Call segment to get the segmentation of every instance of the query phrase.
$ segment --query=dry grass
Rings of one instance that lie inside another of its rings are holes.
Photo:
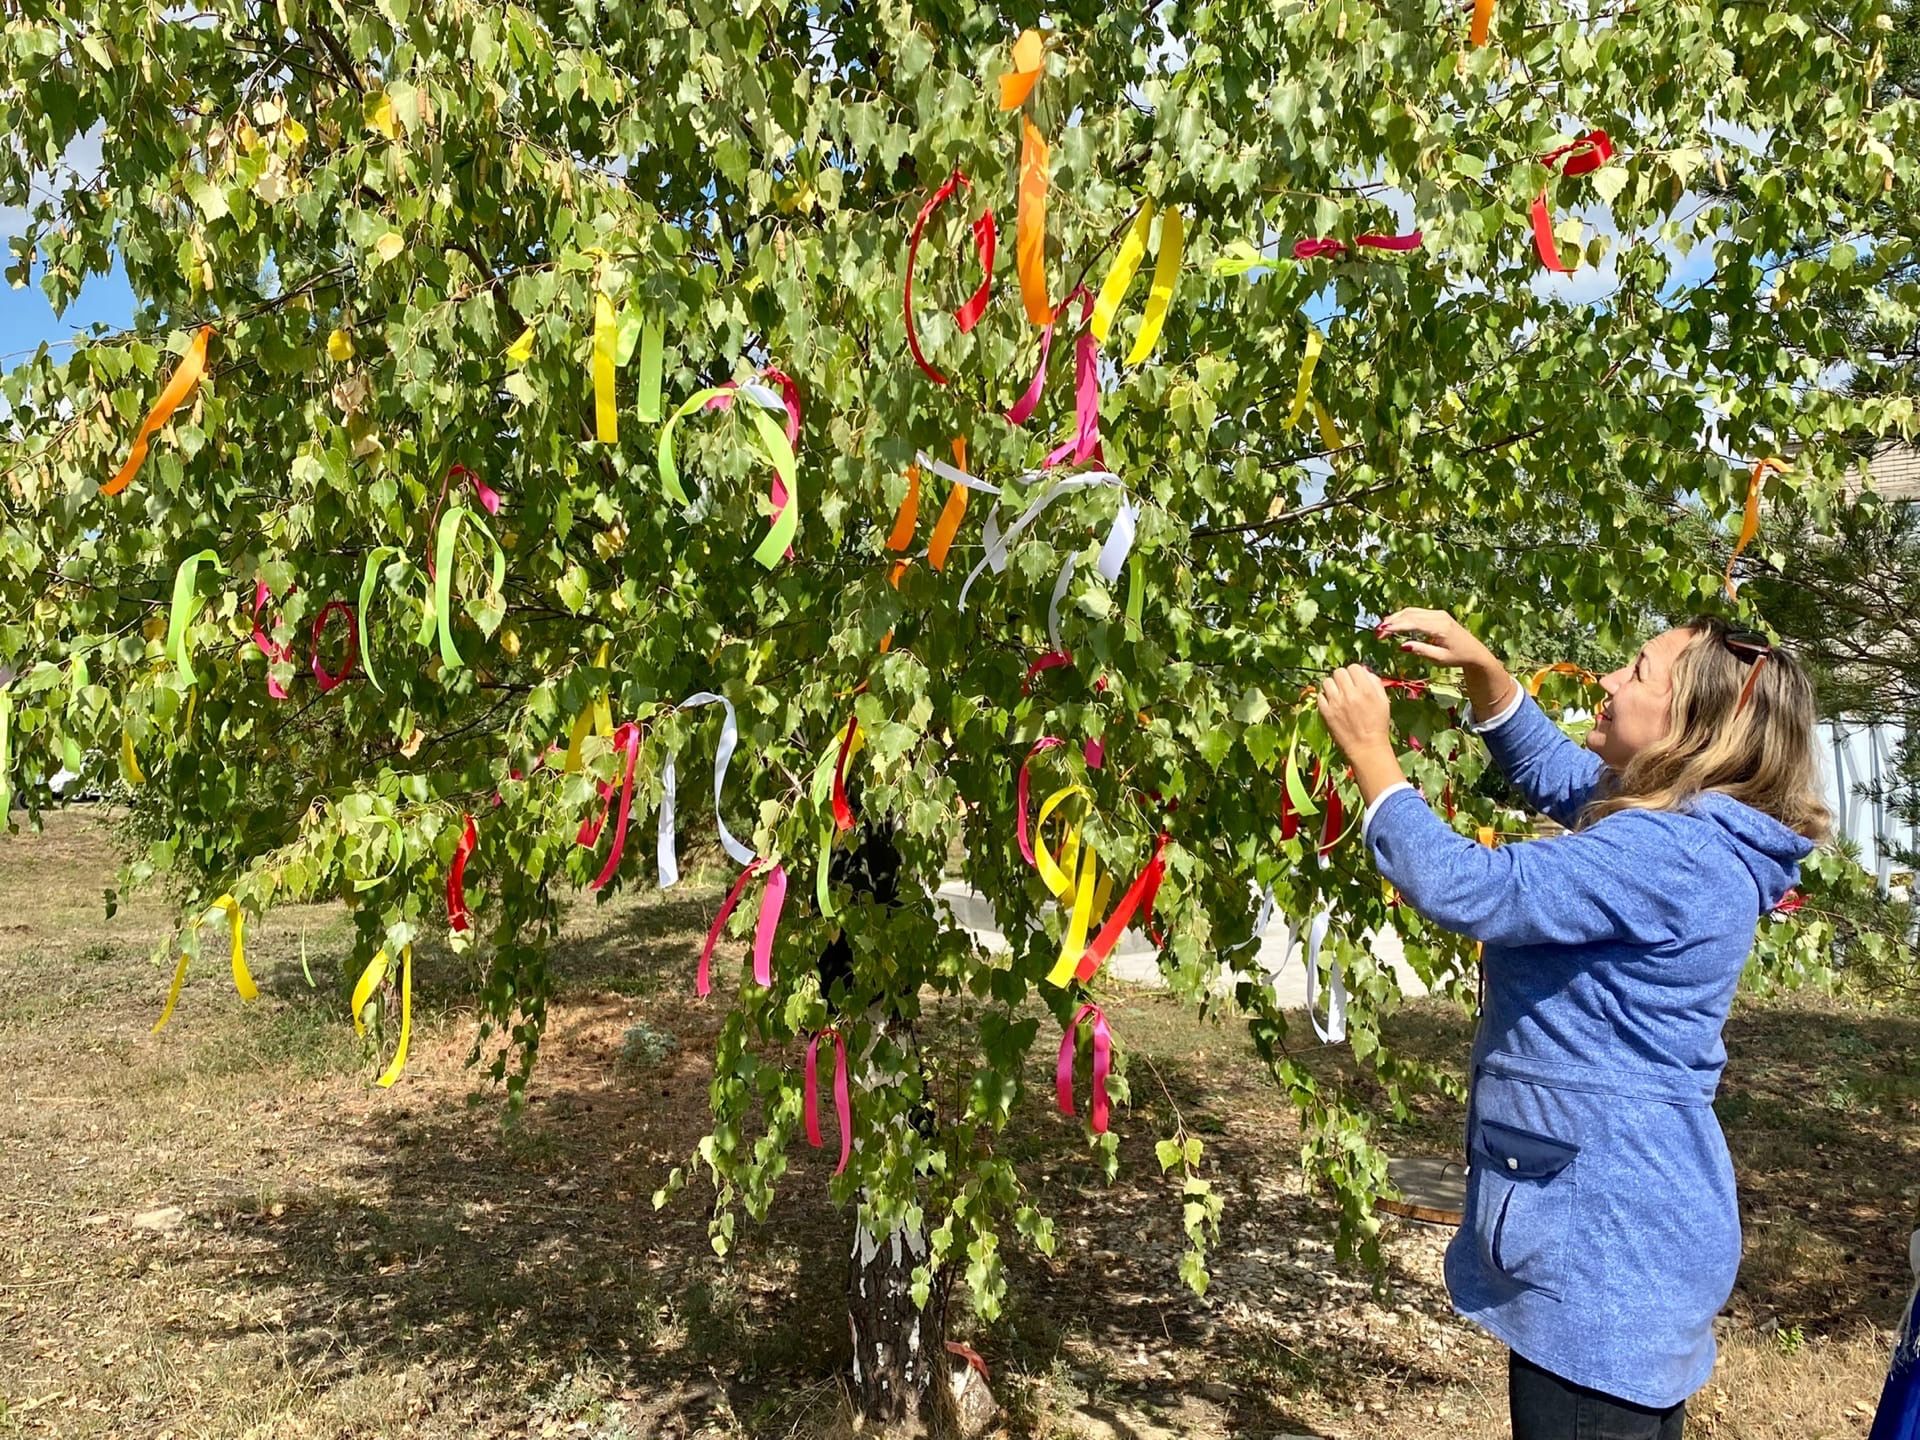
[[[464,1063],[473,1036],[468,961],[422,954],[412,1063],[394,1092],[371,1088],[378,1061],[346,1024],[342,969],[349,929],[337,906],[275,916],[249,936],[262,1002],[240,1007],[218,962],[198,966],[169,1030],[148,1035],[167,977],[147,956],[175,918],[155,899],[102,919],[99,893],[112,861],[91,816],[56,816],[46,835],[0,838],[0,1033],[9,1095],[0,1117],[0,1436],[826,1436],[852,1433],[837,1380],[847,1342],[839,1305],[846,1216],[828,1205],[821,1157],[798,1152],[774,1214],[723,1265],[710,1255],[698,1187],[656,1215],[646,1197],[702,1133],[715,1008],[685,1004],[692,951],[713,899],[699,892],[580,906],[561,965],[565,978],[526,1115],[513,1125]],[[1213,1290],[1200,1302],[1178,1284],[1179,1205],[1151,1158],[1168,1116],[1141,1065],[1115,1187],[1100,1185],[1077,1126],[1052,1114],[1038,1061],[1023,1106],[1019,1162],[1065,1240],[1055,1261],[1016,1253],[1009,1312],[996,1326],[958,1325],[992,1365],[1012,1435],[1478,1437],[1504,1430],[1503,1354],[1446,1309],[1436,1233],[1402,1226],[1388,1236],[1389,1289],[1334,1264],[1328,1211],[1298,1184],[1295,1125],[1233,1026],[1201,1021],[1160,996],[1123,993],[1108,1009],[1123,1040],[1163,1075],[1188,1124],[1203,1133],[1228,1209]],[[1864,1435],[1900,1301],[1904,1233],[1920,1199],[1920,1023],[1824,1006],[1745,1007],[1729,1032],[1734,1061],[1722,1108],[1746,1192],[1749,1254],[1713,1385],[1700,1398],[1693,1433],[1721,1440]],[[1465,1054],[1460,1018],[1423,1005],[1395,1019],[1394,1042],[1445,1064]],[[1399,1148],[1448,1149],[1459,1117],[1434,1104],[1391,1137]],[[303,933],[317,986],[309,989],[298,960]]]

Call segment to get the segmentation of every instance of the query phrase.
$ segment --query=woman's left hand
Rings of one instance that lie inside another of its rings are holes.
[[[1387,693],[1379,678],[1363,665],[1351,664],[1329,674],[1318,690],[1318,708],[1332,738],[1352,763],[1363,755],[1384,749],[1391,755],[1391,718]]]

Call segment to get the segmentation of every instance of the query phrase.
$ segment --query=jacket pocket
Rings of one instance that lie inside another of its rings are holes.
[[[1563,1276],[1561,1258],[1572,1215],[1576,1185],[1577,1145],[1480,1118],[1474,1127],[1470,1221],[1481,1261],[1517,1283],[1561,1299]]]

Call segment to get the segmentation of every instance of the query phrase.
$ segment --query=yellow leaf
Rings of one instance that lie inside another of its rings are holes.
[[[390,98],[384,92],[375,97],[370,97],[365,103],[364,113],[367,126],[390,140],[398,137],[399,129]]]
[[[524,364],[530,360],[534,345],[535,333],[533,326],[528,326],[506,351],[506,358],[515,365]]]
[[[355,353],[352,341],[346,332],[340,329],[334,329],[329,336],[327,342],[327,351],[333,361],[343,363],[351,359]]]
[[[381,261],[391,261],[403,251],[405,244],[403,237],[396,232],[390,231],[385,233],[375,242],[374,251]]]
[[[282,132],[294,148],[299,148],[305,145],[308,137],[308,133],[303,125],[295,119],[289,117],[281,125]]]

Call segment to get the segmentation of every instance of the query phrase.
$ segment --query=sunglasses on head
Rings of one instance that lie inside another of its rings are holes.
[[[1730,631],[1722,635],[1722,643],[1729,653],[1751,667],[1736,704],[1735,715],[1739,714],[1750,700],[1762,668],[1773,652],[1773,646],[1765,637],[1754,632]]]

